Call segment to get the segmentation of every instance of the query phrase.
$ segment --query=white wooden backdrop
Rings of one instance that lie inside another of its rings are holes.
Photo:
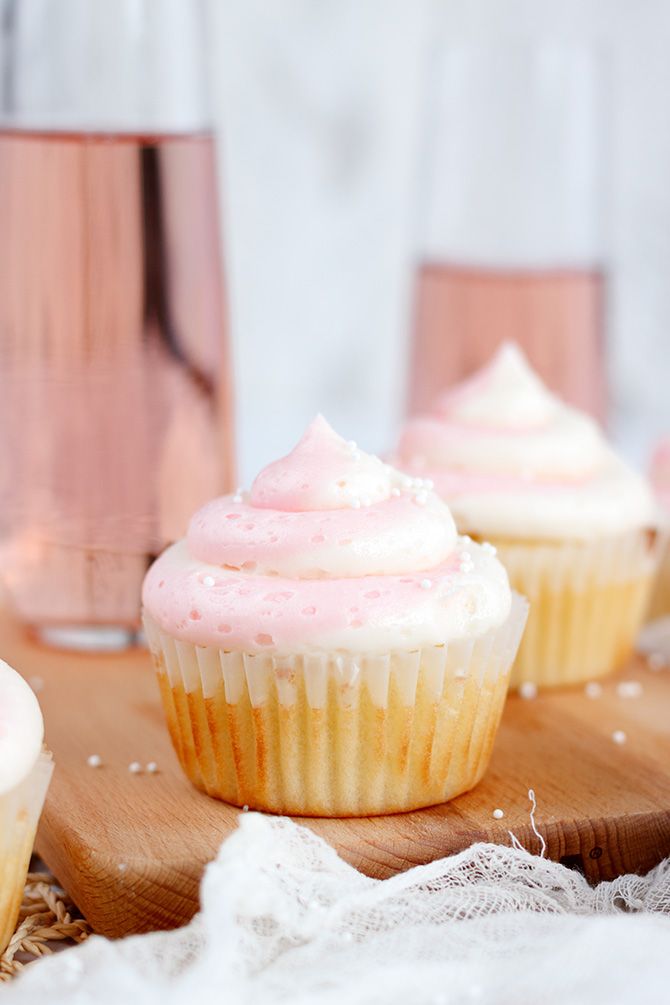
[[[655,437],[670,428],[670,5],[664,0],[528,0],[210,0],[215,107],[223,139],[222,177],[237,384],[238,438],[242,481],[248,481],[262,463],[288,449],[313,413],[321,409],[344,434],[375,450],[389,447],[403,413],[406,346],[407,266],[412,236],[412,170],[416,155],[417,113],[427,40],[438,30],[461,39],[519,38],[590,39],[604,43],[610,64],[610,296],[609,359],[615,403],[613,431],[628,453],[642,464]]]

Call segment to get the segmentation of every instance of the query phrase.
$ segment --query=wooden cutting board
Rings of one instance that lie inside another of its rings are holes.
[[[148,654],[140,649],[121,656],[63,654],[30,643],[7,621],[0,621],[0,654],[37,685],[56,766],[38,837],[37,849],[98,933],[114,936],[183,924],[197,911],[199,881],[204,865],[214,857],[222,840],[235,828],[239,810],[201,795],[184,779],[169,743]],[[530,826],[528,791],[532,786],[537,796],[537,826],[546,840],[549,857],[582,869],[590,880],[647,870],[670,853],[670,671],[653,672],[640,661],[604,686],[600,698],[589,699],[581,688],[527,700],[509,698],[489,771],[476,790],[446,805],[407,814],[356,820],[302,820],[331,843],[346,860],[370,876],[383,877],[462,849],[479,840],[510,844],[509,830],[532,852],[540,845]],[[637,697],[622,697],[616,682],[639,681],[643,692]],[[132,774],[127,767],[132,762],[157,763],[159,772]],[[102,767],[88,767],[87,757],[98,753]],[[617,745],[612,735],[621,729],[627,741]],[[493,819],[495,808],[504,810],[504,819]]]

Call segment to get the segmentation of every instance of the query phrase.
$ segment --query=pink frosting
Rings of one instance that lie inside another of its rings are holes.
[[[670,513],[670,438],[663,438],[657,445],[653,453],[650,469],[650,479],[658,500],[665,511]]]
[[[420,480],[406,477],[341,438],[318,416],[292,453],[261,471],[249,495],[214,499],[193,516],[185,539],[166,551],[148,571],[143,590],[144,607],[166,632],[184,641],[236,650],[281,653],[311,650],[385,651],[398,646],[435,644],[480,633],[502,622],[509,612],[510,595],[505,572],[490,552],[458,537],[448,507]]]
[[[430,414],[409,419],[400,437],[395,462],[406,471],[430,477],[450,506],[461,530],[484,535],[550,539],[579,538],[613,534],[656,523],[656,512],[647,484],[617,457],[592,419],[562,402],[544,386],[517,347],[505,344],[481,372],[441,397]]]

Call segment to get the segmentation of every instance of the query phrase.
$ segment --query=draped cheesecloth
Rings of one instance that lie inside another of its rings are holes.
[[[226,840],[203,878],[200,914],[185,928],[112,942],[98,938],[33,965],[2,994],[5,1003],[131,1003],[170,1005],[178,1002],[215,1003],[388,1003],[446,1005],[453,1003],[548,1003],[602,1005],[620,1002],[659,1003],[670,998],[670,859],[644,877],[628,876],[591,888],[580,874],[517,848],[480,844],[449,858],[416,868],[385,881],[369,879],[342,861],[318,836],[286,819],[245,813],[236,832]]]

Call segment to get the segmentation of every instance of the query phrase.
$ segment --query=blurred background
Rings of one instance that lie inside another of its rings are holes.
[[[110,625],[123,645],[136,636],[142,578],[151,559],[183,532],[190,514],[211,496],[249,482],[264,463],[288,452],[317,411],[366,450],[388,453],[408,412],[428,408],[438,391],[485,363],[502,339],[517,339],[551,387],[601,420],[629,459],[645,468],[655,440],[670,432],[670,397],[667,393],[670,319],[670,133],[667,106],[670,6],[663,2],[512,0],[282,0],[0,0],[0,541],[4,580],[21,619],[36,627]]]
[[[586,42],[598,48],[604,97],[599,176],[603,199],[602,260],[608,275],[605,361],[610,385],[609,429],[632,460],[646,464],[653,440],[670,429],[670,185],[670,133],[667,106],[670,7],[661,0],[638,4],[623,0],[467,1],[340,0],[329,4],[290,0],[274,5],[255,0],[210,2],[216,111],[221,137],[229,284],[237,389],[238,438],[241,481],[247,482],[263,463],[287,449],[316,410],[322,410],[336,427],[370,449],[383,450],[392,442],[407,403],[406,378],[412,298],[412,266],[420,236],[420,206],[415,184],[421,165],[428,66],[437,48],[458,42]]]

